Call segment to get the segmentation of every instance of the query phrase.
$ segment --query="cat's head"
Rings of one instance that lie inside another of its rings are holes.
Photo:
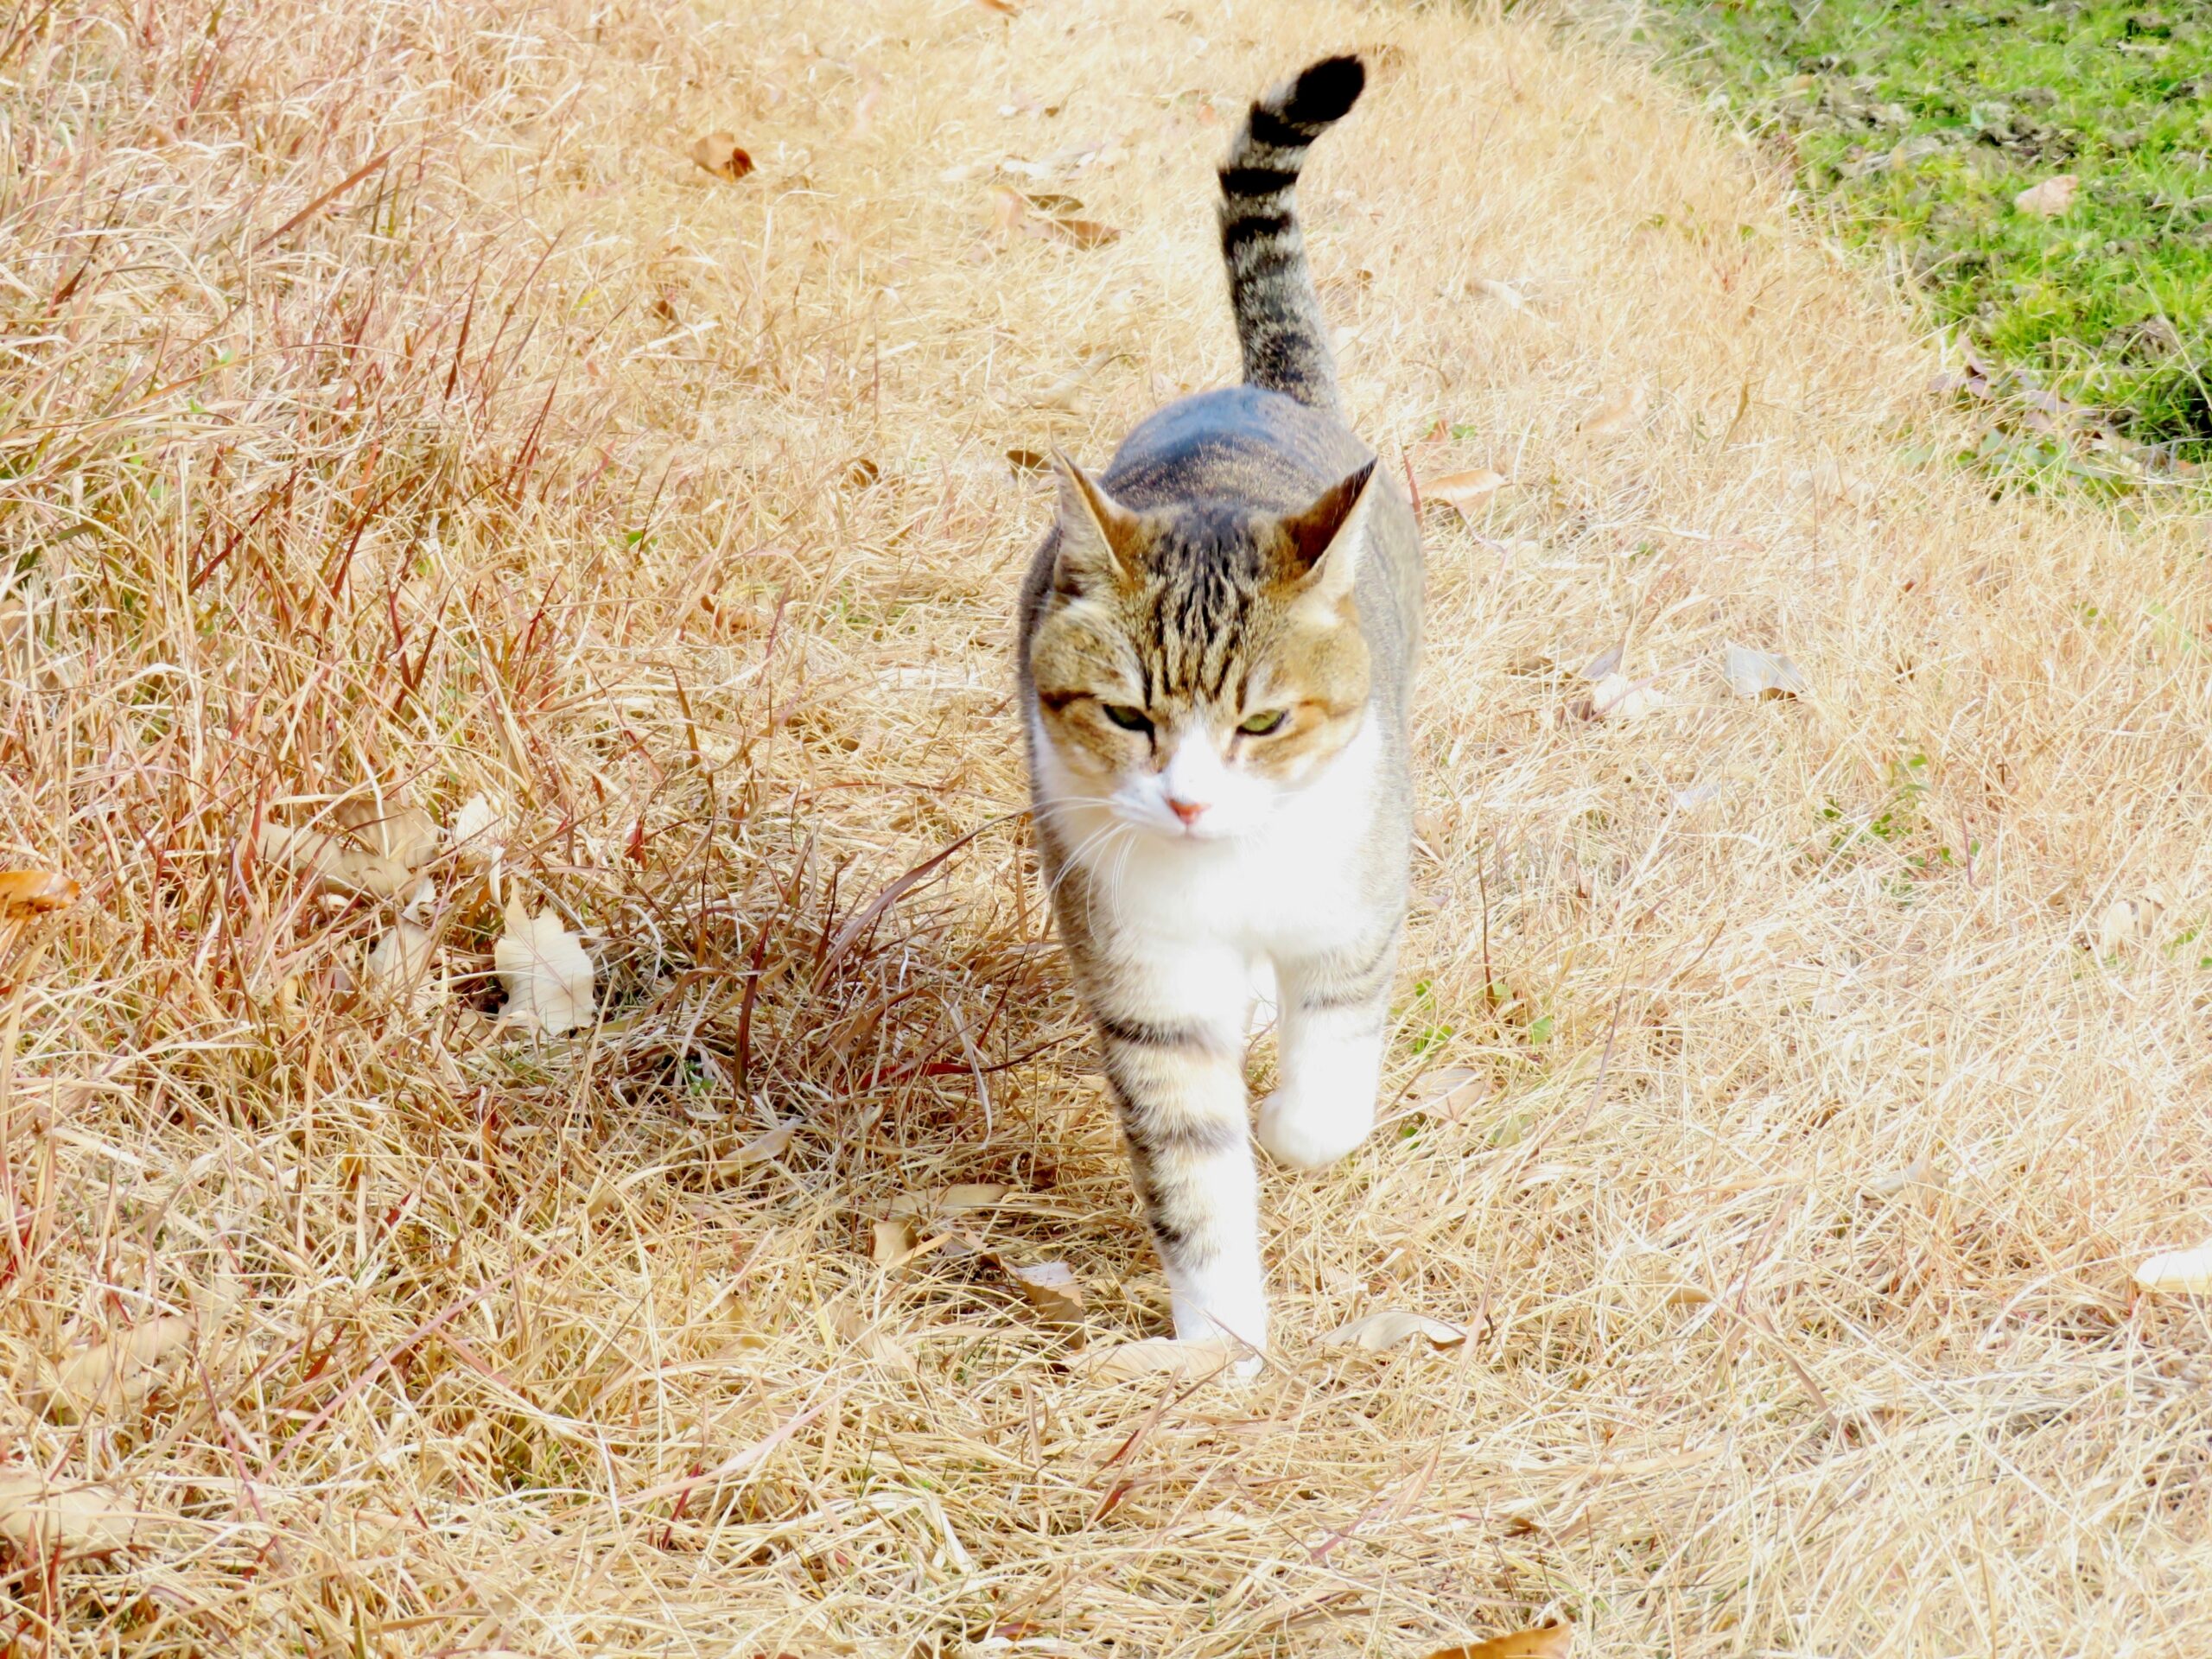
[[[1370,461],[1292,514],[1274,514],[1227,500],[1188,502],[1143,512],[1128,509],[1065,457],[1055,457],[1060,482],[1057,565],[1029,646],[1042,737],[1074,794],[1109,804],[1120,820],[1178,839],[1226,839],[1262,829],[1286,795],[1310,783],[1360,730],[1369,696],[1371,665],[1353,600],[1374,471]]]

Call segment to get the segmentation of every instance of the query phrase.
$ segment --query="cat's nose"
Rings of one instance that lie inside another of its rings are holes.
[[[1193,825],[1209,808],[1210,803],[1191,803],[1171,796],[1166,798],[1166,804],[1179,821],[1187,827]]]

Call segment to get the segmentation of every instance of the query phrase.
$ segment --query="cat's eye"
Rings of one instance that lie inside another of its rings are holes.
[[[1153,729],[1153,723],[1142,710],[1129,705],[1105,702],[1101,707],[1107,718],[1116,726],[1130,732],[1149,734]]]
[[[1243,734],[1257,736],[1268,734],[1277,730],[1287,718],[1287,711],[1278,709],[1251,715],[1240,723],[1238,730]]]

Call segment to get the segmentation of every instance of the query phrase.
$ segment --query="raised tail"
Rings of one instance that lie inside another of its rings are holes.
[[[1365,73],[1358,57],[1347,55],[1319,60],[1256,102],[1220,169],[1222,243],[1247,384],[1287,394],[1316,409],[1337,414],[1338,400],[1332,356],[1294,211],[1295,188],[1307,150],[1316,138],[1352,108],[1364,88]]]

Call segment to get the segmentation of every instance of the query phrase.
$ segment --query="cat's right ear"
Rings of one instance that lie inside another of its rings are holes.
[[[1054,587],[1063,592],[1083,592],[1102,583],[1126,587],[1135,581],[1141,537],[1136,516],[1117,502],[1074,462],[1055,448],[1050,455],[1058,480],[1058,549]]]

